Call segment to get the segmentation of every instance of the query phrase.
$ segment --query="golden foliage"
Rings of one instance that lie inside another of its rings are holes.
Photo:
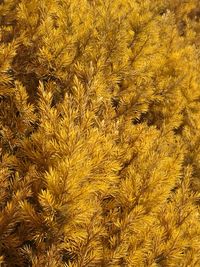
[[[200,120],[200,56],[199,51],[200,7],[197,0],[180,1],[152,0],[55,0],[0,0],[0,187],[0,265],[4,267],[56,267],[108,267],[154,267],[165,266],[196,267],[200,266],[200,181]]]

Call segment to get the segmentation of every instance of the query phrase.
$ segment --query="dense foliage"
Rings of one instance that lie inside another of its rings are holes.
[[[0,0],[0,7],[0,264],[4,267],[95,267],[151,267],[196,267],[200,266],[200,114],[200,8],[198,0],[27,0]]]

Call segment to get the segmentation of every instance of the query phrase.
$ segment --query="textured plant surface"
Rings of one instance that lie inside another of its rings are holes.
[[[200,267],[200,262],[200,99],[200,6],[197,0],[45,0],[0,0],[0,266],[5,267],[158,267]]]

